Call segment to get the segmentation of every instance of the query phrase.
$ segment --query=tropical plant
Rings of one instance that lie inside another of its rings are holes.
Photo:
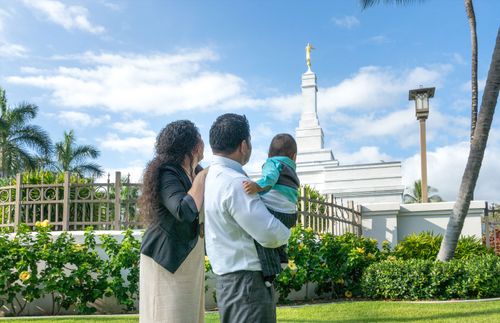
[[[494,113],[500,89],[500,27],[497,33],[496,43],[484,91],[474,136],[471,145],[468,159],[461,183],[458,196],[450,217],[438,257],[442,261],[448,261],[453,257],[461,231],[463,227],[465,218],[467,214],[479,174],[484,155]]]
[[[500,85],[500,28],[498,29],[495,47],[493,53],[485,88],[483,94],[479,115],[476,122],[474,108],[474,100],[477,100],[477,38],[475,26],[476,22],[475,16],[472,4],[472,0],[464,0],[466,11],[468,17],[471,30],[472,46],[472,78],[471,82],[472,90],[472,116],[471,125],[473,129],[471,130],[472,138],[467,164],[463,174],[458,196],[451,214],[437,260],[447,261],[453,258],[457,244],[474,192],[481,166],[498,97]],[[380,0],[360,0],[362,7],[366,8],[380,2]],[[385,0],[386,3],[395,1],[397,3],[402,4],[414,2],[410,0]]]
[[[0,176],[5,177],[9,177],[22,170],[31,170],[37,168],[40,156],[46,156],[50,153],[52,145],[49,135],[39,126],[29,124],[30,121],[36,117],[38,110],[37,105],[26,103],[22,103],[13,108],[8,107],[4,89],[0,88],[0,108],[1,112],[0,119]]]
[[[418,203],[422,203],[422,185],[421,180],[418,180],[414,182],[413,187],[409,188],[407,188],[408,192],[404,194],[403,199],[406,204]],[[428,201],[431,202],[440,202],[444,200],[439,196],[440,195],[435,194],[428,197]],[[430,186],[429,185],[427,191],[430,193],[435,192],[439,191],[438,190]]]
[[[55,167],[57,171],[63,172],[68,171],[72,173],[75,173],[81,176],[88,175],[98,177],[102,176],[104,172],[100,165],[88,161],[88,159],[95,159],[99,157],[100,153],[98,149],[91,145],[77,145],[75,135],[73,130],[66,132],[65,130],[63,141],[55,143],[55,155],[56,159],[54,167]]]

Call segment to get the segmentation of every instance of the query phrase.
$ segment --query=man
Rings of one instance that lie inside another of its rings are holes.
[[[264,283],[261,266],[255,246],[254,239],[264,247],[275,248],[287,243],[291,231],[272,215],[257,195],[249,195],[244,192],[243,182],[249,180],[242,168],[250,159],[251,148],[249,124],[245,116],[234,114],[225,114],[218,117],[210,129],[210,143],[214,156],[206,179],[205,202],[206,250],[216,276],[216,293],[221,322],[225,323],[242,322],[276,322],[276,307],[273,288],[267,288]]]

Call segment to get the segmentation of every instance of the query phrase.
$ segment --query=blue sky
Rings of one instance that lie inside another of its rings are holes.
[[[325,144],[342,164],[403,161],[403,184],[408,185],[419,177],[419,158],[418,125],[414,115],[413,102],[408,102],[408,90],[422,86],[437,87],[428,122],[429,182],[447,200],[455,199],[468,152],[470,113],[469,81],[470,77],[470,36],[462,0],[432,0],[407,6],[383,5],[362,11],[358,1],[123,1],[102,0],[70,1],[43,0],[0,0],[0,86],[6,88],[10,105],[23,101],[36,103],[41,109],[35,122],[48,130],[54,142],[62,139],[63,130],[74,129],[80,143],[91,143],[102,151],[99,161],[108,171],[119,170],[139,179],[144,164],[151,158],[155,135],[169,121],[188,118],[198,125],[207,143],[209,126],[219,114],[226,112],[245,113],[251,122],[254,153],[247,170],[257,170],[265,158],[268,143],[274,134],[282,132],[294,133],[300,116],[300,75],[306,71],[304,48],[308,41],[315,46],[312,56],[313,70],[318,76],[318,111],[325,134]],[[474,1],[478,26],[480,88],[484,86],[499,23],[500,0]],[[477,199],[500,201],[500,182],[496,176],[500,171],[500,130],[498,113],[494,120],[487,151],[476,194]],[[207,148],[207,161],[211,154]]]

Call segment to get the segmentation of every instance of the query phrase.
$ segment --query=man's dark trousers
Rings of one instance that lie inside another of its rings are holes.
[[[216,293],[221,323],[244,323],[246,322],[271,323],[276,323],[276,304],[274,300],[274,289],[266,287],[264,283],[263,276],[261,271],[239,271],[235,272],[216,276]]]

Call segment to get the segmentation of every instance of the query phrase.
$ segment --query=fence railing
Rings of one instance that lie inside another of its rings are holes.
[[[141,183],[130,183],[130,176],[122,178],[121,173],[116,171],[113,184],[109,174],[107,181],[103,183],[96,183],[91,180],[78,177],[67,172],[62,175],[43,172],[36,175],[20,174],[7,185],[0,187],[0,228],[7,228],[13,230],[22,224],[34,227],[38,222],[49,221],[54,231],[82,230],[90,226],[97,230],[121,230],[129,228],[144,228],[140,222],[137,201],[140,194]],[[348,232],[361,236],[361,212],[360,207],[349,201],[334,198],[333,195],[321,195],[307,187],[302,187],[300,193],[298,208],[299,221],[305,228],[309,227],[319,233],[330,233],[338,235]]]
[[[341,235],[348,232],[356,234],[358,236],[362,236],[361,206],[356,204],[352,201],[346,201],[335,198],[332,194],[320,195],[316,192],[312,191],[307,187],[301,187],[300,192],[298,207],[299,222],[305,227],[311,227],[315,232],[322,233],[330,233],[336,235]]]
[[[48,220],[55,231],[82,230],[86,227],[91,226],[98,230],[119,230],[127,228],[141,228],[138,216],[137,200],[140,193],[140,183],[130,183],[130,176],[122,178],[120,172],[115,172],[115,182],[111,183],[109,173],[107,182],[101,183],[96,183],[91,180],[78,177],[67,172],[62,175],[40,172],[35,175],[29,174],[17,174],[15,179],[5,186],[0,187],[0,228],[15,228],[22,224],[30,226],[35,226],[37,222]]]
[[[500,255],[500,207],[494,204],[490,204],[486,209],[485,215],[483,218],[484,232],[484,242],[486,246],[491,248],[495,250],[496,254]]]

